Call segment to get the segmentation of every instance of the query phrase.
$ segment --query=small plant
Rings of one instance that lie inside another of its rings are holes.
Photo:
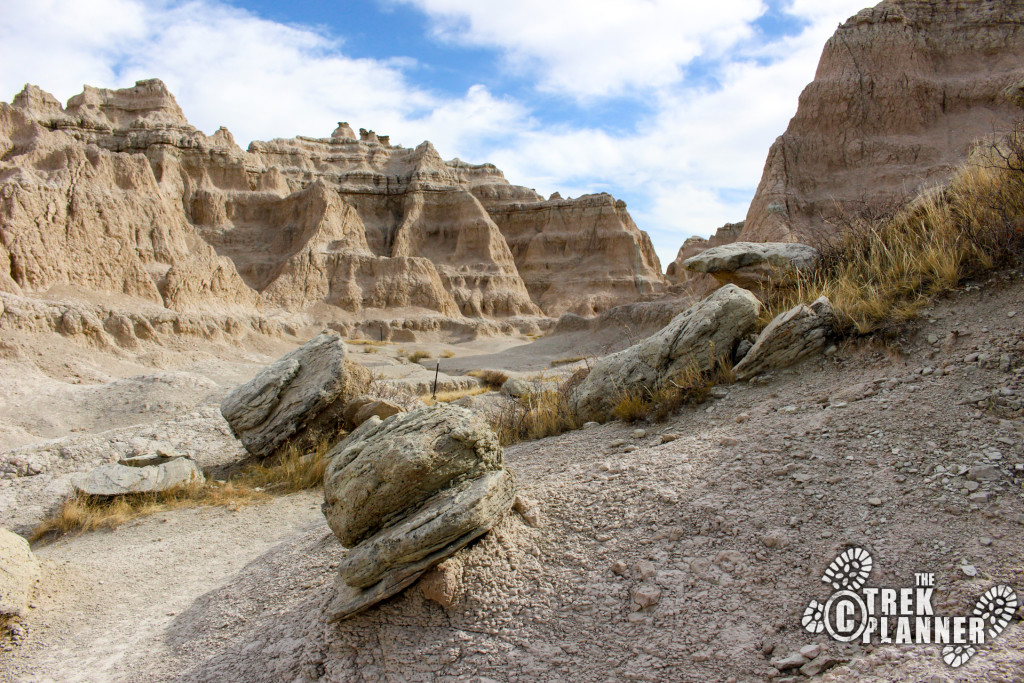
[[[450,349],[446,349],[438,356],[441,358],[451,358],[455,356],[456,354],[452,351]]]
[[[410,362],[417,363],[422,360],[426,359],[430,357],[429,353],[423,350],[418,350],[411,353],[407,357]]]
[[[364,355],[365,354],[376,353],[379,351],[378,347],[374,346],[365,346],[363,350]]]
[[[500,389],[509,378],[507,374],[499,370],[483,369],[469,371],[467,376],[475,377],[482,380],[488,386],[495,389]]]

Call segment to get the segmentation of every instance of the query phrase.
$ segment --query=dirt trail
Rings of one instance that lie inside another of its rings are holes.
[[[164,634],[177,615],[208,593],[234,581],[247,564],[282,541],[325,524],[319,508],[320,496],[315,493],[301,493],[246,507],[233,512],[221,507],[173,510],[131,523],[115,530],[67,537],[35,549],[44,566],[40,594],[36,596],[31,638],[6,661],[9,679],[32,681],[121,681],[143,677],[153,680],[167,654]]]

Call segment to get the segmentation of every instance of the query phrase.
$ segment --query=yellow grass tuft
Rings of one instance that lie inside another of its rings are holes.
[[[488,418],[500,441],[504,445],[556,435],[568,431],[580,428],[584,422],[570,398],[572,388],[582,380],[576,374],[555,388],[550,388],[550,382],[535,381],[534,391],[524,397],[507,400],[500,409],[491,413]]]
[[[560,358],[550,361],[551,366],[556,366],[573,363],[586,360],[587,356],[579,355],[581,356],[576,356]]]
[[[70,533],[78,533],[102,529],[112,529],[137,518],[163,511],[185,507],[208,506],[223,506],[236,509],[240,506],[258,502],[267,498],[266,494],[246,486],[228,482],[224,484],[203,484],[193,483],[159,493],[126,495],[111,498],[94,496],[77,493],[66,499],[61,506],[34,529],[30,537],[33,542]]]
[[[468,372],[467,375],[483,380],[486,385],[495,389],[500,389],[509,378],[506,373],[498,370],[489,370],[479,369]]]

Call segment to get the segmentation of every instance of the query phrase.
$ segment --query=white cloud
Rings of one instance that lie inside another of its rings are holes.
[[[394,0],[417,7],[433,18],[436,34],[446,40],[461,44],[503,49],[509,66],[536,77],[541,89],[581,97],[595,97],[670,85],[681,80],[683,67],[697,57],[716,56],[752,35],[750,23],[766,10],[761,0],[718,0],[714,3],[667,0],[524,0],[498,3],[475,0]]]

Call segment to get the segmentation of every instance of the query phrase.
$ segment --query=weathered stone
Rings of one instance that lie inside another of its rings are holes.
[[[732,284],[759,292],[770,279],[776,279],[792,272],[812,269],[820,259],[820,253],[812,247],[795,243],[771,243],[736,242],[711,248],[687,259],[682,265],[690,271],[709,274],[722,284]]]
[[[0,619],[7,617],[25,617],[34,586],[39,574],[39,565],[27,542],[24,538],[0,527]]]
[[[456,601],[460,592],[463,574],[463,565],[458,559],[453,557],[441,563],[424,573],[418,584],[425,598],[434,602],[446,609],[450,608]]]
[[[159,456],[144,456],[101,465],[90,472],[80,481],[75,484],[76,489],[85,494],[97,496],[111,496],[159,492],[194,483],[204,483],[204,475],[195,461],[188,457],[166,458]]]
[[[391,401],[370,396],[360,396],[349,401],[344,410],[343,416],[347,427],[353,429],[359,426],[372,416],[384,419],[404,411],[404,408]]]
[[[753,294],[734,285],[726,285],[675,318],[659,332],[624,350],[601,359],[576,389],[572,397],[583,414],[600,414],[609,410],[625,393],[654,387],[671,379],[680,372],[691,367],[702,370],[710,369],[722,357],[730,358],[738,341],[754,329],[760,304]]]
[[[369,373],[362,367],[346,361],[346,346],[339,335],[324,333],[272,363],[249,382],[237,388],[221,402],[221,411],[233,431],[253,456],[262,457],[273,455],[291,443],[302,449],[312,447],[318,438],[330,438],[344,428],[343,412],[349,396],[362,389],[369,379]]]
[[[778,316],[761,332],[752,348],[734,368],[736,378],[742,380],[748,379],[764,372],[788,366],[811,354],[822,350],[829,336],[835,330],[835,314],[828,299],[822,296],[810,305],[801,304]]]
[[[510,378],[504,382],[501,388],[501,393],[514,398],[524,398],[529,396],[533,391],[533,385],[529,381],[517,378]]]
[[[513,505],[515,486],[511,474],[503,469],[503,452],[495,434],[478,414],[458,406],[442,404],[396,415],[384,421],[373,415],[329,453],[326,473],[324,514],[336,536],[349,550],[340,563],[335,596],[328,609],[331,620],[341,620],[405,588],[430,569],[491,528]]]

